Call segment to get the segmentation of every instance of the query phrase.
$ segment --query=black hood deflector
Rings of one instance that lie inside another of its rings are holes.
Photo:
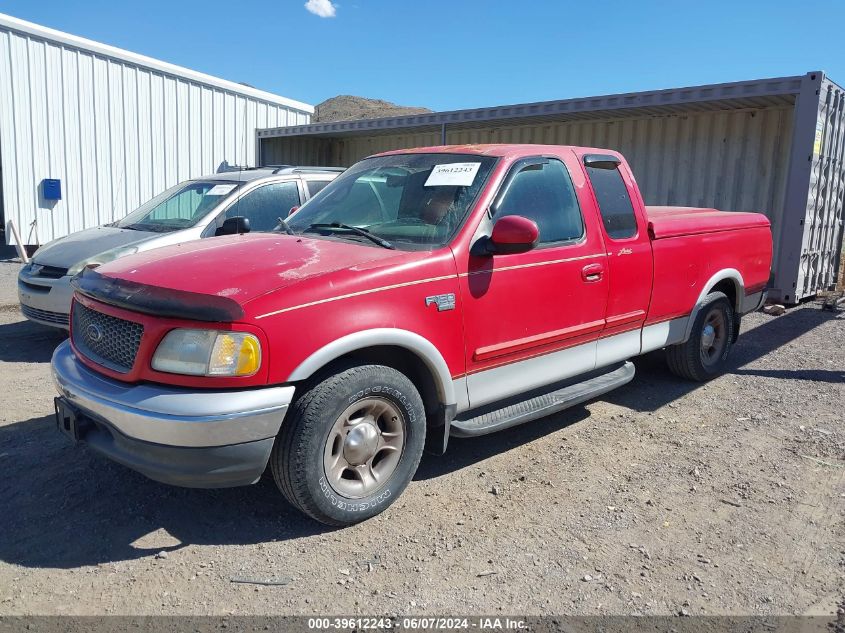
[[[181,319],[211,322],[232,322],[240,320],[244,317],[244,311],[239,303],[230,298],[142,284],[136,282],[104,276],[93,269],[87,268],[71,280],[71,285],[83,295],[107,304],[150,315]]]

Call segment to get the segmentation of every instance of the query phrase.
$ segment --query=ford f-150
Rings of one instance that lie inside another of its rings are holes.
[[[384,153],[356,163],[290,216],[281,209],[275,232],[229,236],[136,254],[82,272],[75,278],[70,340],[59,346],[52,358],[58,427],[76,441],[155,480],[183,486],[218,487],[254,484],[268,468],[287,500],[313,518],[331,525],[353,524],[383,511],[408,486],[424,450],[444,452],[449,436],[478,436],[529,421],[598,396],[633,379],[631,358],[664,347],[671,371],[699,382],[720,374],[739,333],[740,316],[761,306],[770,272],[772,246],[769,222],[763,214],[699,208],[646,207],[629,167],[620,153],[599,149],[534,145],[482,145],[425,148]]]

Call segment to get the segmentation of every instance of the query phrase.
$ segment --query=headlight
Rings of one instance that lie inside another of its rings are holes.
[[[68,271],[68,276],[73,276],[77,274],[85,268],[89,266],[94,267],[107,263],[124,256],[133,254],[138,251],[138,247],[132,246],[130,247],[118,247],[93,256],[79,262],[72,266]]]
[[[250,333],[196,329],[177,329],[169,332],[158,346],[152,360],[153,369],[164,372],[192,375],[225,376],[250,376],[258,371],[261,361],[260,341]]]

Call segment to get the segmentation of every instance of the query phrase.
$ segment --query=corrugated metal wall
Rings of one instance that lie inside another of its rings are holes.
[[[845,90],[825,78],[820,88],[818,113],[813,148],[809,192],[804,223],[804,232],[795,293],[797,298],[815,294],[816,290],[833,286],[837,281],[845,204]]]
[[[0,153],[5,220],[14,219],[25,241],[36,243],[31,224],[37,219],[37,241],[41,243],[86,228],[116,220],[158,193],[184,179],[214,172],[223,161],[246,166],[255,162],[255,128],[306,124],[311,114],[231,90],[224,89],[21,32],[0,28]],[[62,183],[62,200],[54,203],[41,198],[40,183],[43,178],[59,178]]]
[[[446,143],[535,143],[607,147],[621,151],[631,164],[647,204],[666,205],[710,206],[728,210],[765,212],[775,225],[781,221],[794,109],[791,105],[755,109],[710,111],[677,115],[538,123],[517,126],[503,121],[492,126],[447,131]],[[297,162],[347,166],[368,155],[386,150],[441,144],[440,129],[426,132],[337,138],[275,137],[261,139],[261,156],[265,164],[276,162]]]

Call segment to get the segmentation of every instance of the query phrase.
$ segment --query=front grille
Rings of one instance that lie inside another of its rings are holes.
[[[68,268],[34,264],[32,270],[32,275],[53,279],[58,279],[68,274]]]
[[[19,279],[19,284],[24,287],[27,291],[43,294],[48,294],[52,288],[52,286],[44,286],[32,283],[25,281]]]
[[[77,301],[73,306],[72,337],[77,350],[93,361],[117,372],[126,373],[133,367],[144,329],[141,324],[104,314],[88,308]]]
[[[38,309],[22,304],[21,305],[21,311],[27,318],[35,320],[49,323],[64,327],[68,327],[69,323],[69,315],[61,313]]]

